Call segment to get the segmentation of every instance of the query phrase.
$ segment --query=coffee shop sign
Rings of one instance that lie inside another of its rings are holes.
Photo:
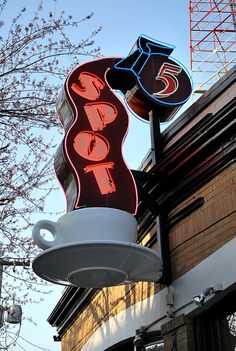
[[[123,93],[125,101],[133,112],[147,121],[151,111],[157,111],[158,119],[155,123],[163,122],[171,119],[176,112],[188,99],[191,93],[191,81],[188,74],[181,64],[170,56],[174,47],[143,35],[139,37],[128,56],[124,58],[112,57],[99,59],[79,65],[69,74],[57,102],[57,111],[65,133],[64,138],[56,153],[54,163],[56,175],[64,191],[67,202],[67,212],[55,222],[48,220],[42,220],[36,223],[33,229],[33,240],[43,251],[33,260],[33,269],[37,275],[46,280],[57,284],[85,287],[105,287],[132,281],[158,281],[161,275],[162,261],[155,251],[137,244],[137,222],[135,218],[138,202],[137,190],[133,175],[123,159],[122,146],[128,131],[129,118],[126,106],[118,96],[116,90]],[[53,240],[46,240],[41,231],[46,230],[52,234]]]

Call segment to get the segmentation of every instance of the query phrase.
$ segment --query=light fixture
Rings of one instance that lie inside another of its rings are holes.
[[[197,306],[203,306],[205,301],[206,297],[209,296],[214,293],[214,294],[222,290],[223,289],[222,284],[218,283],[215,287],[209,287],[205,289],[202,293],[193,297],[192,300]]]
[[[170,319],[174,318],[174,313],[175,315],[174,308],[174,296],[173,291],[174,291],[172,286],[168,286],[167,289],[167,295],[165,296],[166,300],[166,314],[167,318],[171,318]]]
[[[54,342],[60,342],[61,341],[61,337],[58,335],[54,335],[53,338]]]
[[[13,324],[17,324],[21,323],[22,319],[22,310],[21,306],[16,304],[12,304],[6,308],[7,313],[7,317],[6,321],[9,323]]]
[[[141,347],[143,344],[142,333],[138,328],[136,331],[135,337],[133,341],[133,344],[138,347]]]

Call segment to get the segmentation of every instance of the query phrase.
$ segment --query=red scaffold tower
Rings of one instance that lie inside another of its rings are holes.
[[[190,54],[191,72],[194,84],[194,94],[200,94],[207,90],[236,63],[236,0],[189,0],[190,28]]]

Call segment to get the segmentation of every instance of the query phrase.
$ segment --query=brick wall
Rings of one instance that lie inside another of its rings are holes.
[[[203,206],[196,210],[190,215],[178,223],[171,229],[169,234],[173,280],[179,277],[188,271],[233,238],[236,234],[236,164],[234,163],[227,168],[190,197],[178,206],[171,214],[172,215],[185,207],[199,197],[204,197],[205,202]]]
[[[194,342],[193,329],[191,320],[187,319],[183,314],[163,325],[161,330],[162,332],[164,343],[164,351],[195,351]]]
[[[134,304],[139,302],[156,293],[159,289],[159,285],[152,283],[139,283],[135,284],[129,284],[111,288],[100,289],[91,302],[80,314],[73,324],[64,335],[62,339],[62,351],[79,351],[86,342],[98,328],[110,318]]]

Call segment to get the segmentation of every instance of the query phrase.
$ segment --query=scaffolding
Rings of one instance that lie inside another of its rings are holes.
[[[189,0],[190,30],[190,58],[191,72],[194,84],[194,94],[199,95],[206,91],[236,63],[236,0]]]

